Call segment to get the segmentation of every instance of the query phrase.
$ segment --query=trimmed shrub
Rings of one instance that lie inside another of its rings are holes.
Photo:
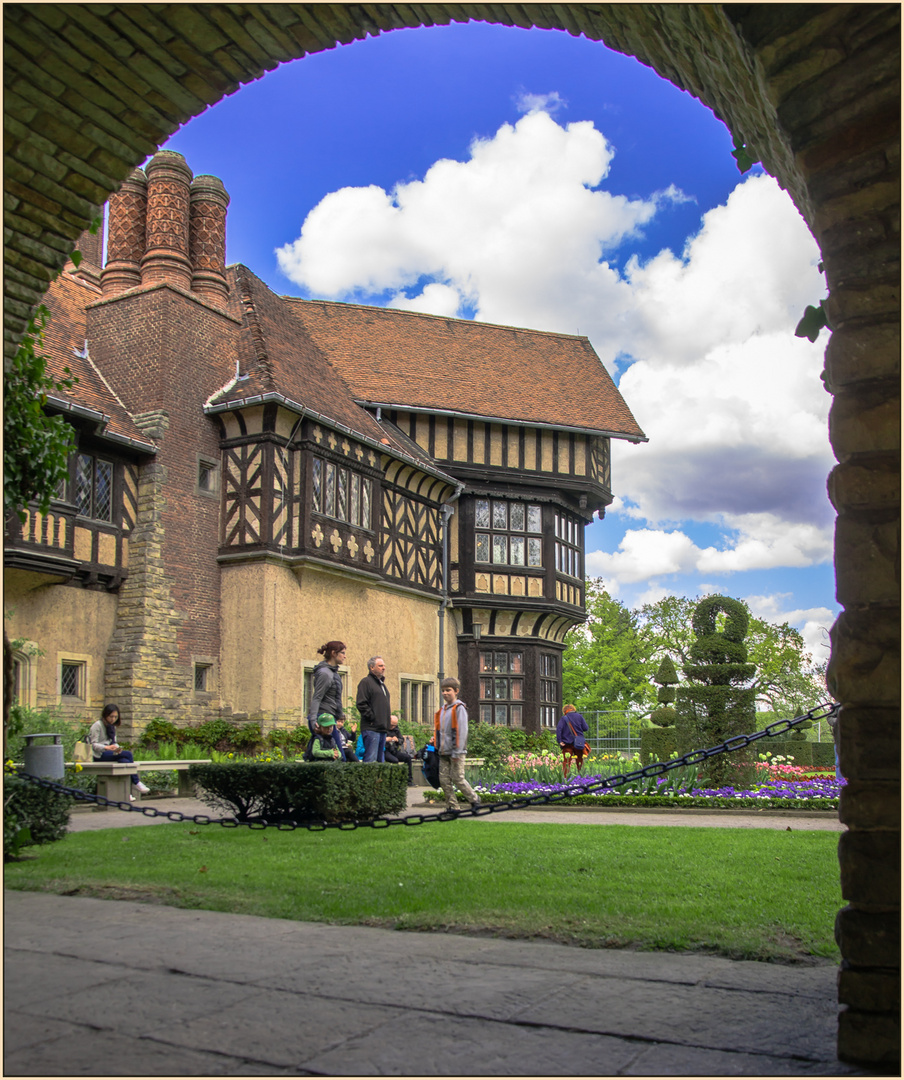
[[[316,821],[339,822],[366,820],[400,812],[407,804],[407,771],[388,764],[375,763],[346,765],[329,762],[285,763],[231,762],[190,766],[189,777],[201,790],[200,797],[205,803],[242,821]]]
[[[4,860],[15,858],[22,847],[48,843],[61,839],[67,833],[70,811],[73,801],[72,797],[8,774],[4,779]]]
[[[695,607],[692,623],[696,638],[690,650],[690,663],[684,666],[684,674],[690,681],[677,692],[676,729],[679,754],[716,745],[735,735],[751,733],[756,728],[755,691],[746,685],[756,672],[756,666],[747,662],[747,651],[744,641],[749,623],[747,608],[740,601],[724,596],[709,596]],[[703,766],[711,783],[716,787],[730,782],[733,768],[726,755],[720,755],[705,762]],[[726,615],[723,631],[716,631],[716,621],[719,611]],[[733,759],[743,758],[742,754],[734,754]]]
[[[642,729],[640,734],[641,752],[641,759],[643,766],[655,762],[666,762],[670,760],[671,756],[677,749],[675,728],[650,728]]]
[[[467,748],[467,756],[484,758],[488,764],[498,764],[513,753],[512,730],[506,727],[484,723],[469,724],[469,732]]]
[[[758,755],[768,751],[773,759],[780,755],[794,759],[793,764],[799,766],[835,767],[834,744],[830,741],[820,743],[782,738],[769,738],[760,740],[751,747]]]

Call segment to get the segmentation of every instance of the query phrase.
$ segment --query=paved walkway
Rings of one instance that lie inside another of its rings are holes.
[[[841,833],[845,830],[835,811],[722,810],[718,811],[690,808],[677,811],[655,808],[602,807],[598,808],[560,807],[554,809],[535,808],[501,812],[480,817],[482,823],[515,822],[611,825],[642,825],[738,828],[762,828],[782,830],[821,830]],[[105,828],[168,823],[164,817],[146,817],[139,813],[116,810],[99,811],[83,803],[71,814],[70,827],[72,832]],[[221,816],[198,799],[166,798],[146,800],[144,804],[165,811],[175,811],[188,815],[203,814],[214,817]],[[424,787],[408,788],[408,807],[404,815],[438,813],[441,806],[426,804]]]
[[[696,955],[582,949],[549,943],[316,924],[107,900],[7,891],[5,895],[4,1076],[211,1076],[228,1075],[427,1076],[869,1076],[836,1060],[836,969],[833,965],[785,966]],[[665,824],[663,815],[525,811],[524,818],[602,824]],[[166,822],[120,811],[73,813],[73,830]],[[159,808],[206,812],[192,800],[165,800]],[[755,817],[756,827],[787,827],[776,819]],[[492,815],[483,821],[511,820],[510,815]],[[694,824],[715,825],[696,814]]]

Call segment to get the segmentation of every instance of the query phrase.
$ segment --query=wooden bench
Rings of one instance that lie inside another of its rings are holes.
[[[136,772],[140,774],[145,771],[176,771],[178,775],[178,796],[183,797],[193,797],[194,791],[187,771],[192,764],[210,764],[210,759],[177,760],[121,762],[111,761],[95,761],[78,763],[83,771],[97,774],[97,794],[116,802],[128,802],[130,795],[130,776]],[[96,809],[108,809],[99,805]],[[72,765],[77,763],[66,763]]]

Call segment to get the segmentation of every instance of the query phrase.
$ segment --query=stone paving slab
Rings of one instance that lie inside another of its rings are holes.
[[[4,1076],[411,1075],[415,1076],[868,1075],[835,1060],[836,968],[830,965],[801,968],[678,954],[641,954],[623,950],[588,950],[550,943],[336,926],[90,898],[7,891],[5,895],[5,1013]]]

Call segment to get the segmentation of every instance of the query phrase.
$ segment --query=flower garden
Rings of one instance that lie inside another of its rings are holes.
[[[840,791],[845,782],[836,779],[834,769],[796,766],[790,758],[763,753],[755,764],[734,764],[738,778],[734,784],[711,787],[701,776],[698,766],[678,767],[659,777],[649,777],[613,788],[602,788],[597,785],[610,778],[634,772],[642,768],[639,756],[625,758],[613,753],[587,758],[581,774],[563,778],[561,756],[552,751],[509,755],[498,763],[468,770],[468,778],[483,802],[490,803],[541,795],[568,793],[567,797],[556,800],[556,805],[575,806],[625,806],[673,808],[837,810]],[[441,791],[427,791],[428,801],[437,802],[444,800]]]

